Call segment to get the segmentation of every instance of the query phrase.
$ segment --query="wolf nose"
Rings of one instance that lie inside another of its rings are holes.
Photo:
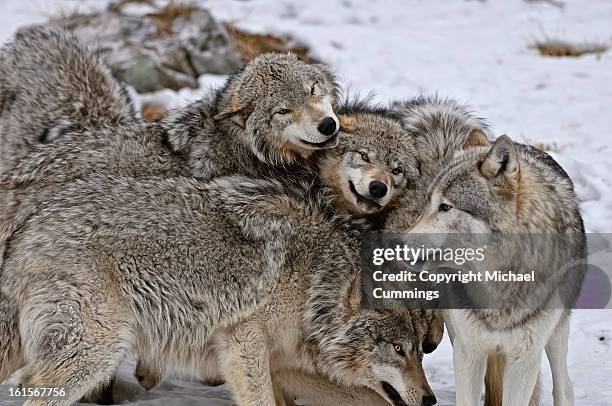
[[[337,127],[336,122],[334,118],[329,116],[322,119],[317,128],[319,132],[325,135],[329,136],[333,135],[336,131]]]
[[[423,344],[423,352],[426,354],[432,353],[437,347],[437,344],[427,341],[424,343]]]
[[[380,198],[384,197],[387,193],[388,189],[385,183],[381,182],[382,181],[374,180],[376,181],[372,181],[369,185],[369,191],[372,196],[376,198]]]
[[[437,400],[435,396],[433,395],[424,395],[422,399],[422,402],[423,406],[431,406],[436,404],[437,402]]]

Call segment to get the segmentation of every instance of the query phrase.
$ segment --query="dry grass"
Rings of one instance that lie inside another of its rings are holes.
[[[270,52],[280,52],[284,53],[289,51],[294,53],[300,59],[308,63],[316,63],[317,61],[309,56],[309,48],[301,45],[291,45],[292,39],[288,37],[283,38],[268,34],[264,35],[260,34],[254,34],[240,29],[230,23],[224,23],[225,26],[234,44],[239,52],[244,63],[249,61],[261,53]]]
[[[159,34],[172,34],[175,20],[181,16],[188,15],[198,10],[197,6],[191,2],[187,2],[171,0],[163,7],[159,8],[156,12],[147,14],[146,16],[153,19],[156,25]]]
[[[167,116],[168,112],[168,109],[164,107],[157,104],[143,104],[141,111],[141,115],[144,120],[149,121],[159,121]]]
[[[530,46],[530,48],[538,50],[539,53],[544,56],[559,57],[578,57],[589,54],[600,54],[607,51],[610,47],[606,44],[602,43],[591,43],[587,42],[583,43],[572,43],[567,41],[548,38],[547,39],[535,41]]]
[[[536,143],[530,144],[534,147],[540,150],[547,152],[560,153],[563,149],[563,147],[558,145],[558,144],[554,142],[552,143]]]
[[[119,0],[109,5],[108,10],[122,15],[124,7],[130,4],[142,4],[147,5],[155,9],[155,12],[147,13],[145,16],[152,19],[156,25],[157,31],[159,35],[173,33],[173,27],[176,19],[182,16],[190,14],[199,9],[196,5],[190,1],[178,0],[169,0],[164,7],[159,7],[155,0]]]

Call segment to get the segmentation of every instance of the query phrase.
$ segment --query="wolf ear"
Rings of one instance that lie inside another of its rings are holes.
[[[344,115],[337,115],[340,125],[340,130],[346,133],[352,133],[354,130],[354,119],[348,116]]]
[[[360,273],[357,273],[352,281],[348,291],[347,304],[350,313],[354,313],[358,312],[361,308],[361,301],[362,297],[361,290],[361,277]]]
[[[423,351],[426,355],[434,351],[442,340],[444,331],[444,327],[443,316],[439,310],[433,310],[431,311],[427,310],[424,312],[431,312],[431,317],[428,321],[428,330],[427,334],[423,343]]]
[[[234,123],[243,128],[245,127],[245,120],[240,113],[245,109],[246,105],[236,98],[232,98],[225,108],[220,112],[213,117],[214,121],[220,121],[230,117]]]
[[[489,141],[487,137],[483,131],[479,129],[473,129],[468,136],[463,146],[463,150],[464,149],[472,147],[484,146],[488,146],[490,145]]]
[[[518,186],[518,182],[520,178],[520,170],[517,152],[514,144],[510,138],[506,135],[502,135],[496,140],[480,165],[480,171],[483,176],[492,181],[498,186],[502,187],[509,186],[514,191]]]

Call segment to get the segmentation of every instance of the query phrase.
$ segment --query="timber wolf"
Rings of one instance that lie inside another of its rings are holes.
[[[241,405],[276,404],[271,369],[298,361],[297,367],[343,385],[366,387],[394,405],[430,405],[436,403],[421,366],[422,352],[442,337],[429,337],[427,328],[414,328],[411,313],[404,310],[373,311],[360,308],[359,255],[360,233],[342,216],[331,222],[308,204],[288,197],[279,183],[241,178],[220,178],[208,183],[186,178],[155,179],[93,177],[74,181],[58,191],[10,237],[1,274],[2,318],[0,380],[24,365],[23,384],[67,387],[69,398],[53,404],[70,404],[110,378],[130,350],[147,360],[156,359],[169,369],[204,377],[206,346],[213,339],[223,377]],[[27,405],[52,403],[40,399],[27,401]]]
[[[63,137],[68,133],[131,121],[136,118],[132,101],[125,87],[115,79],[97,51],[89,48],[83,44],[73,35],[62,30],[46,28],[27,28],[16,32],[15,41],[0,48],[0,173],[5,171],[29,153],[35,145],[48,143]]]
[[[268,173],[294,189],[293,195],[301,194],[304,200],[319,198],[326,202],[330,211],[372,218],[394,205],[403,194],[413,190],[419,177],[417,153],[413,143],[397,121],[386,116],[384,112],[368,106],[353,104],[342,105],[344,128],[340,131],[338,147],[324,151],[313,162],[291,169],[285,168],[272,170]],[[3,208],[0,212],[0,241],[5,241],[16,228],[31,214],[35,212],[41,202],[63,184],[72,180],[94,174],[139,177],[157,176],[168,177],[194,175],[182,157],[174,153],[164,141],[167,132],[155,124],[135,122],[83,132],[76,137],[59,140],[51,144],[38,145],[9,172],[0,177],[0,184],[6,189],[0,198]],[[237,157],[226,157],[237,163]]]
[[[573,391],[567,368],[567,343],[569,331],[569,312],[563,309],[574,301],[584,276],[584,267],[568,268],[567,263],[584,264],[586,252],[584,229],[572,183],[561,167],[548,155],[531,147],[514,143],[506,136],[500,136],[492,145],[484,138],[481,145],[458,152],[433,181],[428,191],[428,204],[406,238],[428,234],[483,233],[499,238],[502,243],[488,245],[487,268],[518,272],[534,268],[537,281],[509,285],[489,283],[482,287],[496,304],[495,308],[467,310],[448,310],[443,313],[454,347],[454,366],[457,392],[456,403],[460,406],[473,406],[479,403],[481,386],[489,358],[487,403],[508,406],[526,406],[532,397],[537,401],[536,387],[542,350],[546,350],[552,368],[555,405],[573,405]],[[561,240],[563,249],[549,250],[543,243]],[[529,255],[525,253],[525,244],[519,240],[531,235]],[[570,292],[563,302],[559,304],[559,292],[568,287]]]
[[[298,60],[294,54],[261,54],[248,63],[237,73],[229,78],[224,86],[201,100],[176,111],[165,121],[164,126],[168,133],[168,142],[176,153],[185,155],[192,174],[205,179],[232,174],[240,174],[255,177],[264,177],[279,167],[295,165],[303,166],[315,151],[336,147],[338,140],[339,120],[334,111],[337,97],[337,85],[333,75],[325,65],[310,65]]]
[[[333,110],[337,96],[337,86],[333,75],[325,65],[309,65],[297,59],[294,54],[269,54],[259,55],[229,78],[224,86],[185,108],[177,111],[162,125],[167,132],[166,143],[176,155],[183,158],[192,175],[207,179],[233,173],[254,176],[278,166],[295,164],[303,165],[314,151],[335,147],[340,123]],[[114,79],[96,51],[89,49],[73,35],[56,28],[29,28],[17,33],[15,41],[2,48],[0,71],[0,132],[3,138],[1,156],[5,171],[29,153],[35,145],[49,143],[64,137],[75,138],[80,133],[135,120],[135,113],[127,91]]]
[[[339,146],[320,155],[318,171],[325,189],[324,194],[338,212],[362,216],[374,215],[396,205],[401,196],[414,188],[421,175],[419,171],[419,161],[414,140],[408,136],[398,121],[390,116],[388,110],[371,106],[364,102],[356,101],[347,101],[337,108],[342,119]]]

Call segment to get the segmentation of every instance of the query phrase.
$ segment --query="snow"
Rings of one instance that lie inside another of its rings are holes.
[[[612,182],[608,173],[612,124],[612,52],[573,59],[543,57],[527,46],[534,40],[549,37],[581,42],[612,43],[612,3],[608,0],[567,0],[563,9],[545,2],[503,1],[467,1],[425,2],[417,0],[358,0],[293,2],[273,0],[248,1],[202,0],[215,16],[249,30],[291,35],[309,45],[316,56],[332,66],[341,77],[343,85],[363,94],[373,91],[380,102],[434,92],[466,102],[494,125],[497,134],[506,133],[519,142],[554,144],[560,149],[553,154],[574,180],[587,230],[592,233],[612,233]],[[576,404],[612,406],[612,310],[577,310],[573,314],[569,358],[570,374],[575,384]],[[0,6],[0,40],[7,40],[17,27],[28,23],[44,21],[55,10],[105,6],[105,1],[4,0]],[[229,395],[222,389],[174,381],[137,397],[136,404],[192,404],[229,405]],[[450,343],[446,338],[441,347],[425,359],[425,368],[441,405],[453,405],[454,394]],[[208,86],[217,84],[224,78],[206,75],[200,79],[200,90],[165,91],[141,96],[142,100],[176,107],[201,96]],[[549,367],[543,360],[543,405],[552,405]],[[122,369],[122,376],[130,377],[129,364]]]

